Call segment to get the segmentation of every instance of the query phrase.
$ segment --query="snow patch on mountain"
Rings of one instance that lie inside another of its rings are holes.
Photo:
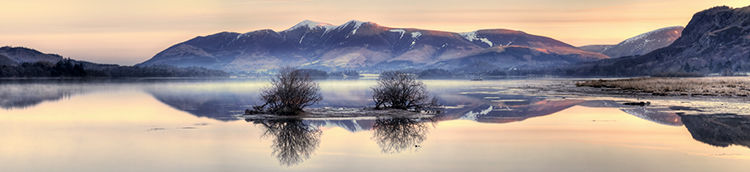
[[[402,39],[406,31],[402,29],[392,29],[388,31],[391,32],[395,32],[400,33],[400,35],[399,39]]]
[[[619,44],[629,44],[633,43],[637,41],[643,40],[644,38],[648,38],[649,36],[653,34],[662,32],[668,30],[673,30],[682,28],[682,26],[675,26],[671,27],[668,27],[659,29],[649,32],[641,34],[631,38],[625,40],[621,43]],[[645,41],[646,43],[655,40],[650,40],[646,39]]]
[[[410,33],[412,38],[417,39],[423,34],[420,32],[412,32]]]
[[[317,60],[310,62],[301,64],[300,66],[305,67],[303,66],[308,66],[320,63],[322,61],[318,60]]]
[[[353,28],[354,28],[351,33],[351,35],[355,35],[357,31],[365,22],[360,21],[356,20],[352,20],[343,25],[343,27],[353,24],[354,25]]]
[[[620,57],[646,54],[654,50],[665,47],[669,45],[681,36],[682,31],[684,27],[680,26],[675,26],[673,27],[667,27],[644,33],[625,40],[616,45],[609,46],[601,45],[586,46],[584,47],[588,51],[600,52],[613,58]]]
[[[313,29],[318,28],[323,28],[327,31],[331,30],[336,28],[336,26],[326,23],[321,22],[317,22],[309,20],[305,20],[297,24],[286,30],[287,31],[295,30],[301,28]]]
[[[410,47],[412,47],[416,44],[416,40],[423,34],[420,32],[411,32],[411,34],[410,32],[411,36],[413,39],[410,45]]]
[[[302,42],[304,39],[306,35],[306,34],[302,36],[299,41],[299,44],[302,44]]]
[[[352,119],[351,122],[355,128],[354,129],[353,131],[363,131],[363,129],[361,125],[357,122],[357,120]]]
[[[478,37],[477,32],[475,31],[473,32],[469,32],[459,33],[461,36],[468,40],[472,42],[476,40],[478,40],[486,44],[490,47],[494,46],[493,45],[493,44],[490,40],[486,38],[482,38]]]

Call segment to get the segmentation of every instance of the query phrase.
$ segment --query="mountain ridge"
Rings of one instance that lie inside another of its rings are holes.
[[[588,51],[601,53],[614,58],[646,54],[654,50],[665,47],[669,45],[681,36],[682,30],[685,28],[681,26],[672,26],[661,28],[637,35],[624,40],[617,44],[613,45],[589,45],[578,47],[581,49]]]
[[[728,75],[742,74],[750,71],[750,6],[739,8],[733,8],[725,6],[718,6],[696,13],[682,32],[681,36],[668,46],[643,55],[618,58],[586,63],[578,66],[566,69],[561,72],[572,75],[600,75],[623,76],[658,75],[709,75],[713,74]]]
[[[43,53],[34,49],[23,47],[18,47],[4,46],[0,48],[0,65],[9,65],[13,66],[18,65],[24,63],[30,63],[43,62],[56,63],[64,58],[57,54],[53,54]]]
[[[196,66],[233,71],[268,71],[285,65],[326,70],[348,70],[379,71],[397,68],[425,68],[443,61],[458,59],[477,54],[494,47],[519,46],[537,50],[535,54],[525,54],[529,56],[537,56],[541,54],[553,54],[573,58],[577,62],[609,58],[603,54],[584,51],[563,42],[547,37],[528,34],[524,32],[505,29],[484,29],[471,32],[461,33],[411,28],[395,28],[378,25],[377,23],[353,20],[337,26],[321,22],[305,20],[281,32],[265,29],[243,33],[231,32],[223,32],[194,38],[174,45],[157,54],[152,58],[137,65],[144,66],[162,64],[181,66]],[[521,58],[514,58],[509,65],[536,67]],[[554,61],[558,59],[540,59]]]

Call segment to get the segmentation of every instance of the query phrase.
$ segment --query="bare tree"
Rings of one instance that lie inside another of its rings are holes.
[[[436,103],[436,99],[428,102],[429,97],[424,84],[420,81],[418,81],[415,75],[408,73],[396,71],[389,71],[381,73],[378,79],[378,85],[372,88],[373,92],[373,100],[376,105],[376,109],[388,108],[410,110],[419,110],[431,106],[432,103]]]
[[[271,81],[271,87],[262,91],[261,98],[265,103],[264,105],[254,107],[255,113],[262,112],[268,112],[283,115],[295,115],[303,112],[303,108],[309,106],[322,100],[322,98],[318,84],[313,81],[310,76],[303,71],[288,67],[286,68],[282,68],[279,72]]]
[[[273,153],[282,165],[291,166],[298,164],[310,158],[319,145],[322,131],[317,128],[304,123],[302,120],[296,119],[289,119],[285,120],[273,120],[257,121],[254,123],[261,123],[266,129],[262,137],[273,137],[272,147],[273,149]]]
[[[373,138],[380,147],[383,153],[398,153],[407,150],[418,148],[422,142],[426,139],[426,135],[429,130],[428,124],[417,119],[398,117],[396,118],[378,118],[373,126]]]

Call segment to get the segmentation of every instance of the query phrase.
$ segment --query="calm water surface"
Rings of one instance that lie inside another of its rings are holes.
[[[0,84],[0,165],[4,171],[746,171],[750,165],[750,117],[726,114],[717,114],[701,116],[683,116],[662,107],[645,107],[623,106],[620,102],[604,100],[582,100],[515,94],[515,87],[556,82],[552,80],[447,81],[439,80],[424,81],[428,88],[448,109],[442,114],[428,119],[374,118],[295,120],[244,120],[236,115],[258,102],[258,91],[268,85],[261,81],[215,80],[59,81],[22,81],[2,80]],[[320,81],[324,100],[314,108],[362,107],[371,105],[369,89],[376,83],[372,80],[330,81]]]

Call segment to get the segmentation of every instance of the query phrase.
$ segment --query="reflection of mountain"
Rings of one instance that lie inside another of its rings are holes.
[[[254,105],[259,104],[259,97],[257,91],[247,90],[237,91],[230,89],[200,89],[200,87],[174,88],[166,89],[155,87],[146,89],[146,91],[156,99],[169,106],[176,109],[187,112],[195,116],[209,118],[224,121],[229,121],[238,120],[237,115],[244,113],[244,111]],[[370,119],[360,120],[348,120],[309,120],[305,121],[306,124],[318,127],[330,126],[339,127],[354,132],[372,129],[374,121]],[[341,93],[328,93],[324,95],[324,101],[312,107],[320,107],[320,104],[336,107],[362,107],[361,103],[364,100],[351,100],[356,97],[347,97]],[[351,93],[355,96],[359,93]]]
[[[316,127],[303,123],[302,120],[290,119],[285,120],[272,120],[252,121],[253,123],[262,125],[266,128],[263,137],[273,137],[272,147],[273,149],[273,153],[282,165],[290,166],[298,164],[310,158],[319,145],[322,132]]]
[[[305,121],[307,124],[318,127],[325,127],[332,126],[342,128],[347,130],[351,132],[355,132],[368,130],[372,130],[375,120],[369,119],[364,119],[360,120],[356,119],[353,119],[349,120],[313,120]]]
[[[145,91],[161,102],[176,109],[184,111],[199,117],[205,117],[225,121],[237,120],[235,115],[242,114],[246,109],[250,109],[254,105],[260,104],[258,91],[263,88],[246,88],[244,87],[238,88],[231,86],[227,88],[206,88],[199,86],[187,86],[183,87],[153,87],[145,89]],[[323,92],[324,101],[310,107],[316,108],[328,106],[331,107],[362,107],[373,101],[365,98],[370,96],[365,94],[368,90],[350,90],[327,91]],[[350,126],[352,124],[341,124]]]
[[[11,84],[0,84],[0,108],[6,109],[31,107],[45,101],[57,101],[61,99],[69,97],[76,94],[81,94],[91,90],[89,89],[85,89],[79,85],[53,84],[36,83],[38,84],[30,83],[27,84],[23,83],[13,83]]]
[[[674,113],[662,112],[669,110],[661,108],[650,108],[626,106],[614,101],[596,100],[590,101],[566,99],[560,100],[547,100],[543,97],[533,96],[498,94],[495,89],[483,88],[468,90],[442,90],[435,94],[441,98],[439,102],[449,107],[434,118],[438,121],[465,119],[488,123],[504,123],[522,121],[529,118],[549,115],[567,109],[576,105],[591,107],[611,107],[620,108],[625,112],[641,118],[661,124],[677,126],[682,125],[678,117]],[[237,115],[242,114],[244,110],[259,103],[257,90],[261,87],[255,88],[237,87],[229,86],[225,88],[208,88],[201,86],[187,86],[183,87],[150,87],[145,90],[158,100],[172,107],[192,114],[199,117],[205,117],[225,121],[238,120]],[[347,107],[356,108],[366,106],[370,103],[368,89],[351,88],[323,92],[324,100],[312,108],[331,107]],[[305,123],[317,127],[339,127],[352,132],[371,130],[376,121],[372,119],[327,119],[325,120],[306,120]]]
[[[417,119],[403,118],[378,118],[373,127],[374,129],[373,136],[383,153],[397,153],[416,148],[425,140],[429,127],[422,121]]]
[[[236,115],[243,113],[245,109],[249,109],[254,103],[255,105],[258,98],[257,94],[244,94],[228,92],[224,92],[219,90],[214,90],[206,91],[172,89],[168,90],[160,89],[149,89],[148,92],[161,102],[179,110],[185,111],[199,117],[205,117],[225,121],[237,120]]]
[[[682,126],[683,124],[680,118],[676,113],[672,112],[663,112],[669,109],[653,109],[642,107],[638,107],[634,108],[624,108],[620,110],[640,118],[655,122],[660,124],[676,126]]]
[[[519,121],[534,117],[543,116],[555,113],[569,108],[573,106],[583,102],[582,100],[561,100],[557,101],[544,100],[522,105],[513,105],[505,106],[509,109],[503,110],[501,109],[495,112],[484,116],[477,121],[482,122],[511,122],[507,120]]]
[[[665,112],[671,110],[667,108],[662,108],[642,107],[636,106],[624,105],[620,102],[613,101],[609,100],[597,100],[593,101],[587,101],[578,105],[589,107],[600,107],[619,108],[624,112],[630,114],[639,118],[654,122],[665,125],[677,126],[681,126],[683,125],[679,117],[676,113],[672,112]]]
[[[487,106],[476,111],[470,111],[462,118],[478,121],[476,122],[499,123],[504,123],[521,121],[529,118],[548,115],[569,108],[584,101],[581,100],[566,100],[558,101],[542,100],[544,101],[528,102],[530,104],[516,105],[509,105],[501,103],[494,106]]]
[[[589,107],[599,107],[618,108],[622,111],[629,114],[639,118],[654,122],[665,125],[677,126],[681,126],[683,125],[680,119],[675,112],[665,112],[671,110],[667,108],[641,107],[628,105],[623,105],[622,102],[618,102],[610,100],[594,100],[592,101],[586,101],[579,104],[578,105]]]
[[[462,95],[476,100],[469,104],[460,104],[463,108],[446,109],[444,113],[439,116],[438,120],[465,119],[481,122],[492,123],[504,123],[520,121],[533,117],[548,115],[571,107],[584,102],[581,100],[554,100],[556,101],[546,100],[543,97],[516,95],[508,95],[489,93],[493,90],[477,90],[474,92],[467,92]]]
[[[741,145],[750,148],[750,117],[732,114],[715,114],[713,115],[679,115],[682,121],[694,139],[714,146],[726,147],[732,145]]]

